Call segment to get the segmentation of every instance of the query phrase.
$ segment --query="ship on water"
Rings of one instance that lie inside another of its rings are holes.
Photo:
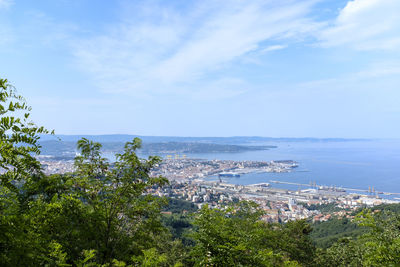
[[[240,174],[232,172],[222,172],[217,175],[220,177],[240,177]]]

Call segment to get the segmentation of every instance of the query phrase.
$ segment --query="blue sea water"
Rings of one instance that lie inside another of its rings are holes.
[[[237,184],[251,184],[265,182],[272,180],[309,184],[311,181],[321,185],[331,186],[332,185],[350,188],[365,189],[369,187],[374,187],[376,191],[395,192],[400,193],[400,140],[367,140],[363,141],[354,141],[334,142],[324,141],[318,142],[314,141],[302,142],[281,142],[261,144],[259,145],[275,145],[279,147],[268,150],[237,153],[189,154],[186,156],[191,158],[214,159],[245,160],[267,161],[276,160],[296,160],[300,166],[289,173],[254,173],[242,175],[236,178],[231,178],[225,179],[227,182]],[[299,187],[291,186],[283,186],[292,189]]]

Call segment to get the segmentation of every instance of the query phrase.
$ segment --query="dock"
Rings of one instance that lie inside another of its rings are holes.
[[[324,189],[352,191],[359,192],[363,192],[373,194],[392,195],[399,195],[400,197],[400,193],[390,192],[376,191],[373,189],[374,187],[368,189],[364,189],[350,188],[342,187],[330,186],[318,185],[315,183],[305,184],[301,183],[289,182],[283,181],[271,180],[268,182],[278,184],[284,184],[300,186],[312,187]]]

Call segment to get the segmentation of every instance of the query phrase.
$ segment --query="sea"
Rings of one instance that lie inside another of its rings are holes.
[[[185,157],[212,160],[210,159],[269,161],[276,160],[294,160],[300,165],[288,173],[253,173],[245,174],[238,177],[226,178],[222,179],[228,183],[244,185],[260,183],[268,183],[272,180],[286,182],[306,184],[316,183],[317,185],[341,187],[366,190],[370,188],[376,191],[400,193],[400,139],[394,140],[368,140],[346,141],[312,141],[278,142],[258,143],[253,145],[273,145],[278,147],[267,150],[261,150],[236,153],[187,154]],[[279,184],[271,184],[271,186],[296,190],[303,186]],[[216,176],[206,178],[210,180],[218,180]]]

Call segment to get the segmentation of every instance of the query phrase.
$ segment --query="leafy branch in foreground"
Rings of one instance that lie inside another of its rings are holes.
[[[0,169],[4,169],[0,181],[1,185],[6,187],[13,192],[18,193],[18,189],[14,182],[27,182],[32,176],[40,173],[40,164],[32,154],[40,154],[40,145],[38,144],[39,134],[47,134],[51,133],[42,126],[38,126],[29,119],[31,108],[22,96],[18,95],[14,87],[8,83],[7,79],[0,79]]]
[[[143,195],[151,186],[162,186],[168,181],[161,177],[150,177],[149,174],[154,165],[160,162],[159,157],[151,157],[147,160],[140,159],[135,152],[141,145],[140,139],[136,138],[131,142],[127,142],[124,149],[124,153],[117,155],[117,160],[112,167],[105,158],[101,158],[101,145],[83,138],[77,143],[82,155],[75,158],[76,173],[69,182],[72,183],[73,191],[82,202],[86,204],[90,223],[93,224],[93,239],[98,240],[92,248],[96,250],[104,263],[113,258],[128,260],[126,255],[135,255],[141,246],[149,248],[146,244],[138,244],[139,237],[147,236],[140,241],[154,245],[154,240],[150,236],[155,233],[165,231],[159,220],[161,206],[165,200],[148,195]]]

